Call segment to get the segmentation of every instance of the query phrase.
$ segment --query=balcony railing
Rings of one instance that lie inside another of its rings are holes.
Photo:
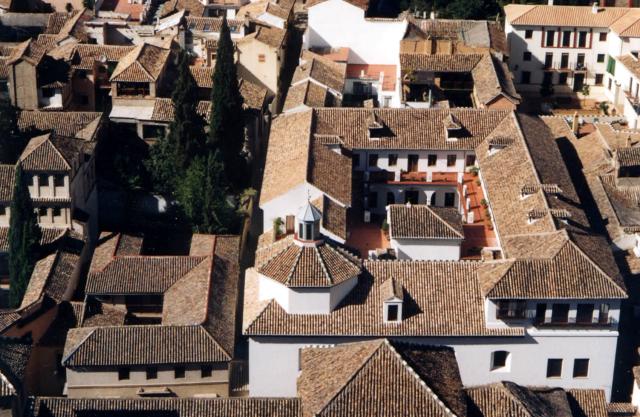
[[[443,184],[454,184],[460,182],[462,173],[452,172],[435,172],[413,171],[409,172],[401,171],[396,171],[379,170],[375,171],[370,171],[365,173],[365,181],[367,178],[370,183],[403,182],[419,182]]]
[[[571,328],[573,329],[582,327],[587,328],[609,327],[615,324],[615,320],[611,317],[606,317],[606,318],[588,321],[589,320],[578,320],[575,318],[571,318],[565,321],[554,321],[552,320],[548,321],[540,318],[535,318],[533,321],[534,326],[541,328]]]
[[[587,72],[587,67],[586,63],[582,63],[574,61],[568,62],[557,61],[550,63],[543,63],[542,68],[546,70],[572,71],[583,72]]]

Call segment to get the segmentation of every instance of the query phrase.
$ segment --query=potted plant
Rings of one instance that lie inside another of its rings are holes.
[[[274,240],[278,240],[282,236],[282,232],[281,227],[284,223],[283,219],[280,217],[278,217],[273,220],[273,226]]]

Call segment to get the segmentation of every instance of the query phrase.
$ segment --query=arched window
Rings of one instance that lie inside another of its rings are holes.
[[[436,192],[433,192],[430,199],[429,205],[431,206],[435,206],[436,204]]]
[[[507,372],[510,370],[510,366],[511,356],[509,352],[500,350],[501,351],[496,351],[492,352],[491,357],[491,371],[500,371]]]

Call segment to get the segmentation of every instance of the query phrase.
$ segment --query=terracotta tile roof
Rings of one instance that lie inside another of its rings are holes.
[[[212,76],[215,68],[213,67],[190,66],[190,71],[193,78],[199,88],[212,88],[213,84]]]
[[[636,37],[640,32],[640,27],[639,23],[640,17],[640,11],[634,8],[630,9],[626,8],[626,13],[620,18],[611,24],[610,29],[617,34],[622,37]]]
[[[174,111],[172,99],[168,98],[155,98],[153,110],[151,118],[152,121],[164,122],[169,123],[173,121],[174,117]],[[208,118],[210,107],[210,101],[203,101],[198,102],[196,112],[205,118]]]
[[[346,78],[359,79],[369,79],[380,80],[382,75],[382,91],[394,91],[396,86],[397,70],[397,65],[380,65],[358,64],[347,64],[346,69]]]
[[[243,43],[248,42],[254,39],[260,42],[275,48],[281,48],[286,38],[287,32],[282,29],[270,26],[257,26],[256,31],[238,40],[238,43]]]
[[[391,238],[400,239],[464,239],[462,224],[462,219],[459,213],[455,208],[435,207],[431,207],[424,205],[405,205],[396,204],[388,206],[390,222],[389,223],[389,231]]]
[[[361,271],[360,260],[344,249],[325,242],[316,246],[303,246],[290,238],[290,244],[262,265],[257,266],[259,273],[289,287],[331,287],[358,276]]]
[[[77,158],[83,149],[84,141],[73,138],[68,138],[48,133],[31,139],[22,153],[19,159],[22,166],[25,171],[53,171],[62,172],[71,171],[73,164],[73,160]]]
[[[240,92],[243,98],[243,106],[247,108],[259,110],[263,109],[266,103],[269,96],[269,91],[268,89],[250,81],[245,79],[241,79],[239,89],[240,87]]]
[[[358,283],[334,311],[325,315],[312,314],[289,315],[272,299],[268,304],[253,317],[246,317],[244,334],[248,335],[351,336],[375,336],[380,337],[403,336],[520,336],[524,333],[522,328],[487,328],[485,322],[484,301],[476,275],[480,263],[470,262],[376,261],[363,261],[366,272],[358,278]],[[383,323],[383,299],[380,286],[391,277],[399,282],[413,302],[404,304],[402,322],[391,325]],[[249,294],[257,283],[254,276],[248,275],[245,286]],[[257,298],[251,299],[245,297],[245,305],[257,302]]]
[[[313,110],[314,127],[313,133],[318,134],[339,136],[348,149],[422,149],[473,150],[495,131],[500,132],[501,122],[508,118],[511,112],[498,110],[464,109],[464,108],[440,110],[398,109],[329,108]],[[455,141],[446,140],[446,131],[443,127],[444,122],[452,114],[461,124],[466,134]],[[372,140],[369,135],[368,121],[373,115],[388,131],[388,135]]]
[[[173,412],[181,417],[225,416],[244,417],[300,417],[300,406],[298,398],[157,398],[109,398],[81,399],[58,397],[34,397],[26,408],[26,417],[34,417],[46,415],[53,417],[77,417],[81,415],[92,413],[116,413],[123,410],[126,414],[133,414],[137,412],[154,413]]]
[[[52,131],[61,136],[76,137],[88,140],[93,139],[100,125],[102,113],[98,112],[84,112],[30,111],[24,110],[20,112],[18,120],[18,126],[23,131],[35,130],[45,132]]]
[[[292,83],[294,84],[309,78],[314,80],[342,94],[344,86],[346,73],[346,64],[335,62],[321,55],[319,55],[307,50],[303,50],[300,58],[300,62],[293,75]]]
[[[73,329],[69,331],[62,361],[65,366],[70,367],[137,365],[176,364],[221,362],[230,360],[229,355],[221,348],[204,328],[200,326],[163,326],[129,326],[107,327]]]
[[[606,417],[606,401],[603,390],[572,390],[568,391],[558,388],[531,388],[520,386],[511,382],[502,382],[478,387],[467,388],[466,391],[472,403],[477,407],[484,417],[501,417],[507,415],[513,417],[552,417],[560,415],[570,417]]]
[[[29,39],[15,46],[8,58],[7,65],[11,65],[14,64],[20,60],[24,60],[34,65],[38,65],[46,53],[47,49],[52,45],[47,45],[45,41],[40,39],[36,40]]]
[[[2,384],[0,388],[5,393],[0,393],[1,396],[21,395],[25,381],[28,363],[31,353],[31,344],[23,340],[16,339],[5,337],[0,337],[0,380],[2,380]]]
[[[71,14],[64,12],[55,12],[50,14],[48,18],[47,25],[43,33],[48,34],[58,34],[67,21],[73,16]]]
[[[36,302],[42,297],[46,296],[57,303],[64,301],[69,292],[75,290],[71,286],[73,282],[74,274],[79,273],[80,263],[80,257],[84,244],[80,237],[66,233],[63,238],[58,239],[57,247],[54,252],[37,262],[32,274],[21,304],[21,308],[25,308]]]
[[[629,54],[627,55],[620,56],[616,59],[636,77],[640,77],[640,61],[632,55]]]
[[[0,201],[5,202],[11,202],[13,198],[14,185],[15,175],[15,169],[14,165],[0,164]]]
[[[569,298],[610,298],[615,299],[626,298],[626,294],[623,288],[603,271],[579,249],[575,243],[565,238],[557,252],[550,257],[538,257],[529,253],[529,259],[517,259],[483,266],[478,273],[483,293],[486,297],[494,299],[507,298],[537,299],[552,298],[556,299]]]
[[[21,317],[20,311],[14,310],[0,310],[0,332],[3,332],[7,329],[14,325]]]
[[[183,256],[149,257],[126,256],[115,258],[101,270],[90,274],[87,281],[86,294],[163,294],[173,285],[195,268],[206,261],[207,257],[187,257]]]
[[[598,13],[592,13],[592,6],[564,6],[552,5],[554,6],[540,5],[534,6],[527,9],[521,8],[514,8],[508,5],[504,7],[507,20],[511,25],[561,26],[593,27],[594,28],[606,28],[610,26],[619,19],[629,12],[628,8],[609,7],[603,8],[598,8]]]
[[[640,148],[621,148],[616,151],[615,157],[620,167],[640,166]]]
[[[185,17],[186,24],[188,29],[191,30],[206,32],[220,32],[222,25],[223,19],[219,17],[202,17],[189,15]],[[227,22],[231,32],[238,31],[239,29],[245,22],[241,19],[228,19]]]
[[[283,110],[284,112],[304,106],[309,107],[324,107],[328,104],[329,93],[327,89],[311,81],[306,81],[289,88],[284,105]]]
[[[91,70],[96,62],[101,62],[104,60],[107,62],[118,62],[125,56],[136,48],[132,46],[108,45],[78,44],[75,47],[72,53],[71,60],[72,67],[78,69]]]
[[[161,9],[161,17],[163,18],[181,10],[186,10],[189,16],[199,17],[204,16],[205,12],[205,6],[198,0],[169,0],[162,4]]]
[[[324,196],[322,200],[322,204],[321,211],[323,216],[322,219],[322,224],[323,228],[341,238],[346,240],[348,233],[347,229],[348,221],[348,209],[333,201],[331,198]]]
[[[259,0],[252,3],[246,4],[239,9],[237,13],[237,18],[242,19],[251,18],[258,19],[261,15],[266,13],[287,21],[292,11],[292,7],[285,8],[278,4],[276,4],[270,0]]]
[[[170,55],[170,51],[154,45],[144,43],[136,47],[119,61],[110,79],[112,81],[141,82],[156,82],[164,69]]]
[[[520,101],[521,97],[517,92],[513,83],[513,77],[506,64],[502,62],[492,54],[485,54],[478,64],[472,71],[472,76],[474,84],[474,90],[481,103],[488,104],[497,97],[503,95],[516,104]]]
[[[401,69],[403,74],[417,70],[440,72],[471,72],[476,65],[482,60],[484,54],[459,54],[445,55],[443,54],[431,55],[419,53],[402,53],[400,56]]]
[[[45,246],[52,244],[64,237],[68,230],[64,228],[49,228],[41,227],[42,236],[40,241],[40,245]],[[9,227],[0,227],[0,252],[8,252],[8,237]]]
[[[406,413],[406,402],[411,402],[411,415],[429,417],[457,415],[466,415],[466,404],[453,349],[422,346],[406,346],[383,339],[371,341],[345,344],[330,348],[304,348],[301,352],[301,372],[298,382],[298,394],[302,400],[303,416],[358,416],[386,414],[399,415]],[[436,381],[450,377],[453,381]],[[456,409],[451,410],[448,399]],[[432,372],[423,372],[430,367]],[[434,381],[437,389],[431,388]],[[454,369],[442,369],[450,366]]]

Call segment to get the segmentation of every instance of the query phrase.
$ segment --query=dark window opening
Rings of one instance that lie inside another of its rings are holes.
[[[452,167],[456,165],[457,157],[456,155],[447,155],[447,167]]]
[[[447,193],[445,193],[445,197],[444,206],[447,207],[453,207],[455,204],[455,193],[449,192]]]
[[[371,167],[377,167],[378,161],[378,155],[376,154],[369,154],[368,161],[368,166]]]
[[[158,371],[157,368],[153,367],[151,368],[147,368],[146,371],[146,379],[149,380],[153,379],[157,379],[158,375],[157,374]]]
[[[546,376],[548,377],[546,378],[557,378],[561,377],[562,373],[562,359],[548,359]]]
[[[387,306],[387,321],[397,321],[398,319],[398,305],[393,304],[395,305],[391,305]]]
[[[552,305],[552,323],[568,323],[568,317],[570,305],[565,303],[557,303]]]
[[[593,304],[578,304],[577,308],[576,321],[578,323],[591,323],[593,318],[594,306]]]
[[[212,375],[212,367],[209,365],[205,365],[201,366],[201,377],[204,378],[211,377]]]
[[[492,365],[491,369],[494,370],[498,369],[503,368],[507,365],[507,361],[509,354],[507,351],[495,351],[492,355]]]
[[[588,377],[589,365],[589,359],[575,359],[574,362],[573,373],[573,377],[576,378],[584,378]]]
[[[397,165],[398,155],[396,154],[389,154],[388,157],[388,166],[395,166]]]
[[[183,367],[176,367],[174,370],[174,378],[176,379],[180,379],[185,378],[185,368]]]
[[[564,31],[563,33],[562,42],[562,46],[564,47],[568,47],[570,46],[571,32],[572,31]]]
[[[130,378],[130,369],[128,368],[119,368],[118,371],[118,380],[129,380]]]
[[[555,31],[553,30],[550,30],[546,31],[546,44],[544,44],[548,47],[550,47],[554,46],[554,41]]]
[[[531,30],[525,30],[525,39],[531,39],[532,37],[533,31]]]
[[[429,154],[427,160],[428,158],[428,166],[435,166],[437,162],[437,155],[433,154]]]

